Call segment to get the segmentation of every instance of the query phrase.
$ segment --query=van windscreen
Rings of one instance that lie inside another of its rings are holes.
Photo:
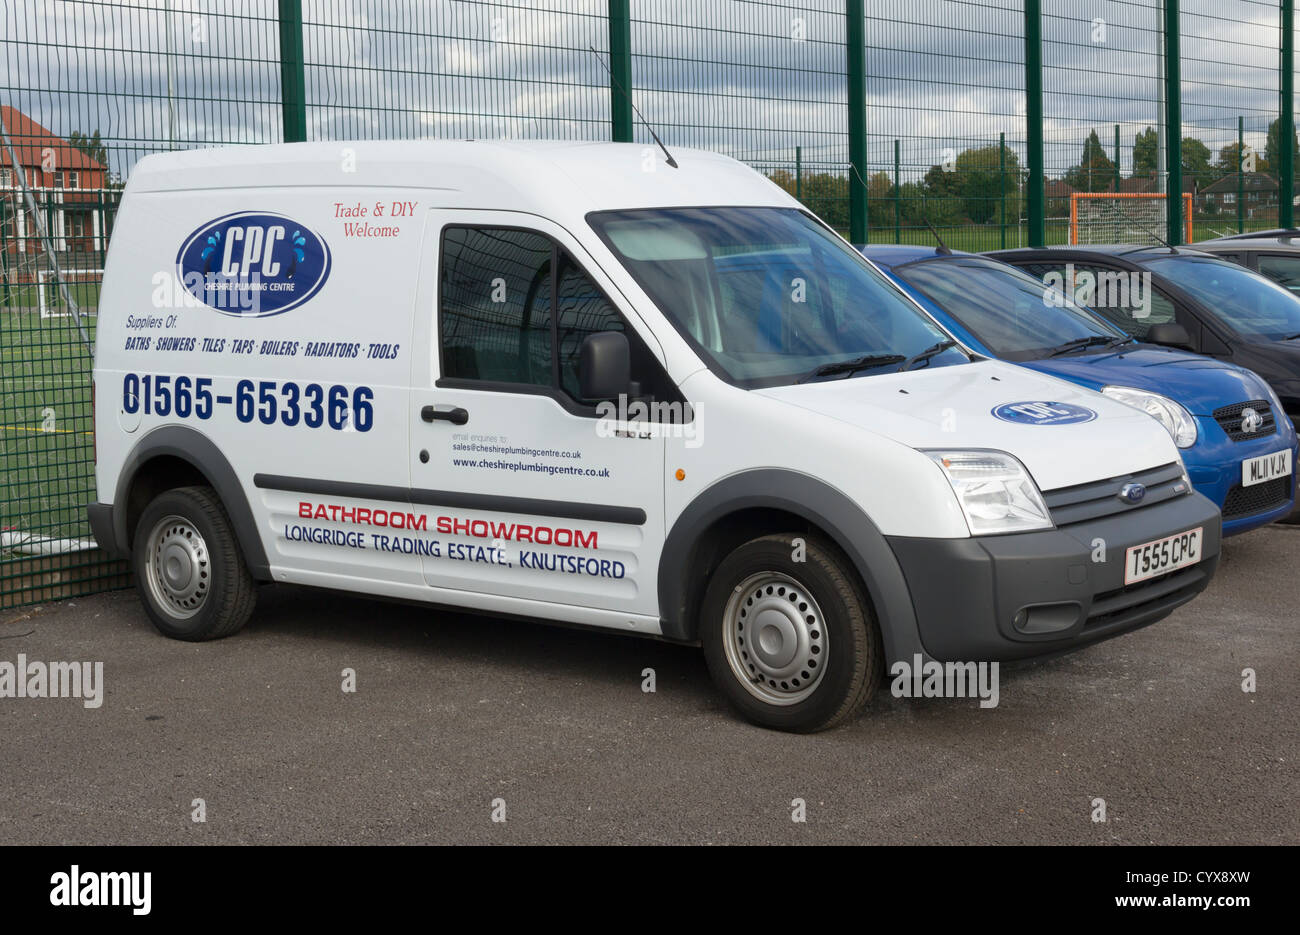
[[[753,387],[787,384],[802,379],[839,379],[896,371],[902,362],[947,340],[948,336],[844,241],[795,208],[725,207],[596,212],[588,216],[590,224],[645,292],[715,372],[738,385]],[[954,346],[913,362],[918,369],[967,362],[966,354]],[[861,359],[868,363],[851,370],[833,366]]]

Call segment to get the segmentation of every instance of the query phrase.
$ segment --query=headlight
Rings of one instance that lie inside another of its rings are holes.
[[[1035,483],[1017,459],[1003,452],[976,450],[924,451],[944,472],[962,508],[972,535],[1009,533],[1052,528],[1052,521]]]
[[[1182,405],[1165,396],[1133,388],[1120,386],[1105,386],[1101,391],[1103,395],[1143,411],[1155,418],[1165,427],[1179,448],[1188,448],[1195,444],[1199,433],[1194,418]]]

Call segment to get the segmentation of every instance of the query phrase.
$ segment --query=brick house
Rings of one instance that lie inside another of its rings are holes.
[[[1279,201],[1279,184],[1273,176],[1260,172],[1245,172],[1240,174],[1233,172],[1203,189],[1202,194],[1206,207],[1228,213],[1236,213],[1240,208],[1246,218],[1255,217],[1258,211],[1270,216],[1276,213]]]
[[[1046,215],[1050,217],[1065,217],[1069,216],[1070,196],[1075,193],[1076,189],[1062,179],[1046,179],[1044,185],[1044,192]]]
[[[107,203],[117,195],[108,189],[108,168],[66,140],[59,137],[18,110],[7,105],[0,107],[0,118],[28,187],[41,210],[57,251],[61,254],[103,253],[106,243],[105,218]],[[20,180],[16,177],[9,151],[0,151],[0,198],[4,204],[3,224],[0,231],[4,238],[4,248],[11,254],[25,254],[42,249],[36,241],[37,229],[24,202]]]

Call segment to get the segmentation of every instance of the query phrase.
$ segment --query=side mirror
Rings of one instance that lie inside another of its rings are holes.
[[[1187,349],[1193,349],[1191,338],[1187,330],[1181,325],[1173,323],[1152,324],[1145,337],[1145,342],[1156,344]]]
[[[584,339],[579,349],[578,372],[580,396],[585,399],[611,399],[628,392],[631,379],[630,348],[626,335],[621,332],[607,331],[592,334]]]

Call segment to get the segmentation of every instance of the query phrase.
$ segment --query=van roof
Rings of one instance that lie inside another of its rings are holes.
[[[512,210],[556,218],[603,209],[726,205],[800,207],[796,200],[757,172],[729,157],[706,151],[674,147],[671,151],[680,168],[669,167],[658,147],[649,144],[558,141],[465,141],[339,141],[243,146],[188,150],[147,156],[137,164],[128,181],[127,192],[158,192],[278,188],[411,188],[446,193],[426,201],[427,206]]]

